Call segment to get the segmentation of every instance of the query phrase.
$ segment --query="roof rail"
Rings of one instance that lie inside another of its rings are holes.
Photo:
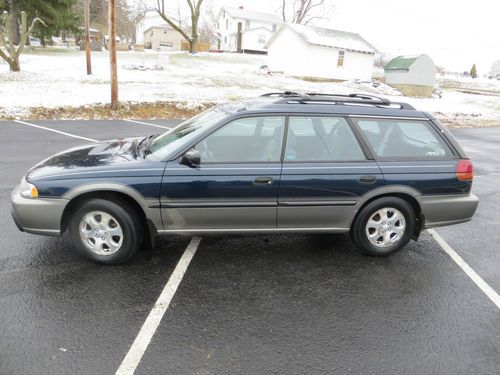
[[[263,97],[278,97],[283,99],[277,102],[278,103],[284,104],[293,103],[309,104],[314,103],[334,104],[343,105],[370,105],[382,108],[387,107],[398,106],[399,109],[414,110],[414,107],[406,103],[396,102],[392,102],[386,98],[368,94],[363,94],[353,93],[348,95],[340,94],[316,93],[303,93],[288,91],[283,92],[274,92],[261,95]]]

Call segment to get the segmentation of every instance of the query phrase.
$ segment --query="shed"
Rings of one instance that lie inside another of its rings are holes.
[[[356,33],[338,30],[294,24],[283,24],[267,43],[269,68],[274,71],[278,71],[291,76],[338,80],[349,80],[358,79],[366,81],[371,80],[374,62],[374,56],[377,51],[369,42]]]
[[[436,80],[437,69],[433,61],[428,55],[423,54],[412,56],[399,56],[391,60],[384,68],[385,83],[400,90],[403,94],[411,96],[421,96],[428,97],[432,96],[433,86]]]

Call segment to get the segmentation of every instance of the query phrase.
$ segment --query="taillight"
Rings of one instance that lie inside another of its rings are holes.
[[[463,181],[469,181],[473,180],[474,173],[473,172],[473,165],[471,161],[467,159],[461,159],[458,163],[456,167],[456,176],[458,180]]]

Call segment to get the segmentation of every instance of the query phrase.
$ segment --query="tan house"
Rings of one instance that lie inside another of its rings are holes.
[[[150,49],[156,50],[177,51],[181,51],[182,43],[184,39],[181,34],[169,26],[165,24],[166,25],[152,26],[144,31],[144,47]]]

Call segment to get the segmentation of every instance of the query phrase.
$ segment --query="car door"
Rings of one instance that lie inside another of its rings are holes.
[[[200,164],[196,167],[190,167],[183,164],[178,160],[171,161],[167,164],[163,181],[161,204],[164,227],[166,231],[190,231],[195,232],[226,231],[246,231],[272,229],[276,229],[277,200],[281,168],[281,154],[285,124],[285,116],[258,116],[235,119],[204,138],[193,147],[200,154]]]
[[[278,228],[300,228],[335,229],[344,230],[348,228],[355,214],[358,201],[363,194],[383,184],[383,177],[376,162],[367,158],[356,136],[348,122],[343,117],[313,116],[290,116],[287,133],[278,204]]]

